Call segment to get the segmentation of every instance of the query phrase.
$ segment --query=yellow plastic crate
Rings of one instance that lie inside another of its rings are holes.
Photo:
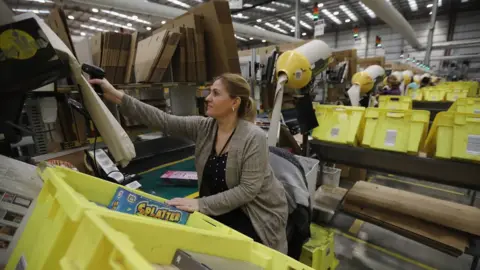
[[[37,203],[22,235],[7,265],[7,269],[14,269],[21,257],[27,261],[29,269],[59,269],[59,261],[66,251],[84,216],[85,211],[92,210],[111,212],[115,215],[124,215],[132,219],[143,218],[143,217],[114,212],[98,205],[93,202],[103,205],[108,205],[119,185],[68,169],[59,167],[52,168],[39,165],[39,173],[45,183],[37,199]],[[199,231],[211,231],[221,235],[234,237],[248,241],[250,238],[198,212],[190,214],[185,227],[195,228]],[[162,200],[161,198],[139,191],[131,191],[154,200]],[[168,222],[151,218],[153,222],[164,223]]]
[[[339,262],[335,256],[334,235],[334,231],[330,229],[324,228],[315,224],[311,224],[310,227],[311,233],[311,237],[309,241],[303,245],[300,261],[305,264],[310,266],[316,270],[334,270],[338,266]]]
[[[85,213],[85,218],[79,223],[78,228],[67,250],[60,260],[60,269],[120,269],[131,270],[136,269],[140,270],[153,269],[152,264],[161,265],[170,265],[177,249],[230,259],[249,262],[268,270],[307,270],[313,269],[278,252],[257,243],[250,239],[246,240],[231,236],[225,236],[209,231],[199,231],[189,227],[167,222],[158,223],[154,220],[143,217],[135,219],[127,215],[118,215],[112,212],[99,212],[92,210]]]
[[[407,92],[407,96],[409,96],[412,100],[419,101],[423,100],[423,90],[421,89],[408,89]]]
[[[430,88],[426,88],[422,89],[423,91],[423,96],[424,100],[429,101],[443,101],[445,100],[445,96],[447,92],[448,91],[444,88],[437,87],[434,87]]]
[[[480,114],[480,98],[461,98],[457,100],[456,100],[449,109],[448,112],[454,112],[469,113]]]
[[[319,125],[318,127],[313,130],[312,137],[324,141],[343,144],[357,145],[361,135],[361,126],[365,109],[364,107],[339,106],[327,105],[317,105],[315,108],[315,112]]]
[[[453,90],[447,91],[446,94],[445,99],[448,101],[455,101],[460,98],[465,98],[468,96],[469,90],[467,89],[455,89]]]
[[[421,110],[391,110],[376,108],[367,108],[365,115],[366,122],[361,146],[392,151],[416,154],[424,144],[428,128],[430,112]]]
[[[474,114],[454,112],[439,112],[436,116],[433,124],[425,143],[425,150],[429,156],[434,156],[438,158],[467,160],[480,162],[480,114]]]
[[[400,110],[407,110],[412,109],[412,98],[409,96],[390,96],[386,95],[388,96],[380,96],[379,99],[379,108],[387,109]]]

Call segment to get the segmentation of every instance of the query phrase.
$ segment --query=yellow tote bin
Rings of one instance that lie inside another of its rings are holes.
[[[449,109],[448,112],[454,112],[469,113],[480,114],[480,98],[461,98],[457,100],[456,100]]]
[[[177,249],[251,263],[268,270],[307,270],[313,269],[278,252],[254,242],[250,239],[246,240],[231,236],[227,236],[207,231],[198,231],[193,228],[172,223],[160,222],[144,217],[135,219],[127,215],[118,215],[113,212],[105,212],[87,211],[79,225],[76,233],[64,256],[60,260],[60,269],[68,270],[75,269],[122,269],[129,270],[136,269],[140,270],[153,269],[152,264],[161,265],[170,265]]]
[[[116,215],[125,215],[132,219],[136,219],[141,217],[112,211],[97,205],[93,202],[103,205],[108,205],[119,185],[68,169],[59,167],[53,168],[39,165],[39,172],[45,183],[37,199],[36,206],[14,251],[6,268],[14,270],[21,257],[28,262],[28,269],[59,269],[58,261],[62,258],[78,228],[78,226],[84,217],[85,211],[93,209],[100,211],[112,212]],[[200,213],[196,212],[190,215],[185,226],[195,228],[200,231],[211,231],[222,235],[235,237],[247,241],[251,239],[242,234]],[[130,190],[138,194],[153,199],[164,200],[158,197],[139,191]],[[166,221],[151,219],[155,222],[168,223]]]
[[[448,101],[455,101],[460,98],[466,98],[468,95],[469,90],[465,89],[454,89],[456,90],[451,90],[446,92],[446,94],[445,99]]]
[[[426,152],[431,156],[448,159],[452,158],[480,162],[480,114],[476,114],[448,112],[442,112],[436,115],[432,128],[428,135],[425,145]]]
[[[419,101],[423,100],[423,90],[421,89],[408,89],[407,92],[407,96],[409,96],[412,100]]]
[[[342,144],[357,145],[360,138],[361,130],[360,130],[363,117],[365,111],[365,107],[338,106],[327,105],[316,105],[315,110],[319,126],[313,130],[312,135],[315,138],[319,140]]]
[[[431,88],[426,88],[422,89],[423,91],[423,96],[424,100],[429,101],[444,101],[447,90],[444,88],[437,87],[433,87]]]
[[[379,108],[387,109],[400,110],[407,110],[412,109],[412,98],[409,96],[391,96],[387,95],[385,96],[380,96],[379,99]]]
[[[367,147],[392,151],[416,154],[424,144],[428,128],[430,112],[421,110],[391,110],[376,108],[367,108],[365,115],[366,120],[362,142],[362,146]]]

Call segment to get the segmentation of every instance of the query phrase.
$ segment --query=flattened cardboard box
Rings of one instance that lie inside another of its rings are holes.
[[[133,68],[135,59],[136,49],[137,42],[138,32],[134,32],[131,36],[130,45],[129,49],[127,62],[126,66],[126,70],[125,74],[124,83],[129,83],[133,81],[132,76],[133,73],[134,75]]]
[[[186,41],[187,47],[186,45],[187,57],[187,81],[192,82],[196,82],[197,80],[195,56],[195,43],[194,30],[191,28],[186,28]]]
[[[115,73],[115,83],[119,84],[124,82],[125,75],[126,69],[129,53],[131,41],[131,37],[132,38],[130,34],[122,34],[122,41],[119,53],[118,65],[117,65]]]
[[[90,40],[90,47],[92,55],[93,65],[98,66],[102,65],[101,64],[102,52],[102,33],[96,33]]]
[[[166,71],[171,62],[173,54],[177,48],[181,33],[177,30],[178,32],[173,31],[169,32],[168,39],[164,47],[160,57],[156,66],[152,74],[151,81],[154,82],[161,82]]]
[[[202,15],[204,19],[205,35],[205,58],[210,60],[206,63],[207,69],[207,81],[226,72],[237,73],[241,73],[236,40],[234,36],[234,32],[228,1],[212,0],[196,7],[188,11],[198,15]]]
[[[66,19],[66,17],[64,11],[60,8],[55,8],[51,10],[49,15],[47,19],[47,23],[50,27],[59,37],[65,44],[75,57],[77,58],[77,56],[75,50]]]
[[[134,69],[136,82],[143,82],[149,80],[150,72],[154,64],[156,64],[157,56],[161,51],[163,47],[164,41],[168,36],[168,32],[166,30],[155,34],[143,40],[139,41],[137,48],[135,60],[135,64]]]

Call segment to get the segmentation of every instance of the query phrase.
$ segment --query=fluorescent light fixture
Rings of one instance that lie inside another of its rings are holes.
[[[307,13],[305,14],[309,19],[313,20],[314,18],[313,14],[311,13]]]
[[[461,0],[461,3],[465,3],[469,1],[467,0]]]
[[[161,23],[162,25],[167,23],[166,22],[164,19],[162,22],[161,20]]]
[[[291,29],[290,32],[295,32],[295,29]]]
[[[305,28],[309,29],[310,31],[312,28],[312,26],[301,20],[300,21],[300,25],[301,25]],[[292,16],[291,19],[295,21],[295,16]]]
[[[433,6],[433,4],[429,4],[425,7],[430,8],[434,7]]]
[[[391,1],[392,0],[386,0],[387,3],[392,4]]]
[[[364,4],[361,2],[359,2],[360,5],[371,18],[375,18],[376,16],[374,12]],[[407,0],[410,1],[412,0]]]
[[[332,14],[336,16],[340,14],[338,13],[340,12],[336,11]]]
[[[344,5],[341,5],[339,6],[342,11],[352,20],[356,22],[357,20],[358,22],[358,19],[355,14],[351,11]]]
[[[250,36],[249,40],[253,40],[255,38],[251,37]]]
[[[266,41],[267,40],[262,40],[262,43],[265,43]]]
[[[323,3],[319,3],[318,5],[317,3],[317,7],[321,8],[325,5]]]
[[[429,15],[432,15],[434,13],[431,11],[430,10]]]
[[[131,23],[127,23],[127,26],[131,27],[133,25]],[[104,21],[103,19],[102,21]]]
[[[150,31],[152,28],[148,26],[147,25],[146,30]]]
[[[248,7],[246,8],[251,7],[254,5],[247,3],[242,6],[244,7]]]
[[[409,3],[410,8],[412,11],[416,11],[418,10],[418,6],[416,1],[414,0],[408,0],[408,5]]]
[[[442,4],[442,0],[438,0],[438,7],[441,7],[443,3]]]
[[[295,26],[293,26],[293,25],[286,22],[280,19],[278,19],[277,22],[278,22],[286,27],[287,27],[292,30],[295,30]]]
[[[262,19],[258,19],[255,21],[259,22],[262,22]]]
[[[350,19],[346,19],[345,22],[348,23],[352,21]]]
[[[80,36],[85,36],[87,34],[84,32],[79,33],[82,35]]]
[[[36,14],[49,14],[50,12],[49,10],[45,10],[31,9],[23,9],[13,8],[12,10],[16,12],[32,12]]]
[[[139,17],[135,15],[132,16],[129,16],[125,14],[120,13],[115,11],[107,10],[102,9],[101,12],[104,13],[106,13],[115,16],[125,19],[141,23],[149,25],[151,24],[151,22],[137,18]]]
[[[233,18],[242,19],[249,19],[249,18],[248,16],[244,16],[242,13],[238,13],[234,15],[232,15]]]
[[[41,3],[43,4],[47,3],[51,4],[49,3],[54,3],[53,1],[47,0],[28,0],[26,1],[33,2]]]
[[[302,3],[309,3],[311,1],[309,0],[301,0]]]
[[[74,20],[74,16],[70,15],[69,14],[68,19],[73,20]]]
[[[290,8],[291,6],[291,5],[279,2],[274,1],[270,2],[275,5],[287,8]]]
[[[100,11],[96,8],[92,8],[91,11],[95,13],[98,13]]]
[[[329,11],[327,9],[323,9],[321,10],[323,14],[324,14],[330,19],[334,22],[339,25],[343,23],[335,16]]]
[[[267,25],[267,26],[280,32],[286,34],[288,34],[288,32],[276,25],[274,25],[268,22],[266,22],[265,25]]]
[[[121,28],[123,28],[131,30],[136,31],[136,29],[127,25],[124,25],[120,24],[105,20],[106,19],[100,19],[93,17],[88,18],[93,21],[94,21],[105,24]]]
[[[247,39],[239,36],[235,34],[234,37],[235,35],[235,39],[236,38],[243,41],[247,41]]]
[[[109,31],[101,28],[98,28],[94,26],[82,24],[79,26],[82,28],[98,31],[101,32],[107,32]]]
[[[186,8],[190,8],[191,6],[185,3],[178,0],[166,0],[169,2],[176,5]]]
[[[255,28],[266,31],[266,29],[257,25],[254,25]]]
[[[274,8],[267,7],[261,6],[256,6],[255,8],[260,10],[272,12],[274,12],[277,10]]]
[[[304,32],[303,31],[302,36],[306,36],[308,34]]]

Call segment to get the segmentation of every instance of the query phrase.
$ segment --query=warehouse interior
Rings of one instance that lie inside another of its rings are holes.
[[[0,137],[0,269],[265,269],[269,270],[418,269],[480,269],[480,0],[277,0],[0,0]],[[252,132],[238,138],[244,121],[253,130],[260,130],[259,148],[266,165],[252,178],[251,160],[241,160],[251,145],[236,150],[238,141],[247,141]],[[211,158],[220,158],[224,153],[225,190],[215,194],[204,193],[205,178],[214,177],[206,172]],[[222,142],[220,119],[213,113],[222,101],[217,95],[219,82],[231,102],[222,113],[235,115],[235,126]],[[270,228],[280,221],[267,217],[277,199],[289,206],[278,231]],[[242,219],[224,222],[221,216],[239,212],[254,228],[253,236],[235,227]],[[236,206],[228,195],[239,189],[249,190],[258,185],[253,197]],[[283,250],[264,239],[264,225],[275,236],[285,234]],[[259,200],[277,183],[280,187],[267,204],[258,206]],[[215,211],[205,205],[222,195],[217,205],[229,205],[229,210]],[[249,91],[233,95],[234,79]],[[254,118],[239,116],[246,101]],[[259,187],[257,181],[274,181]],[[201,159],[210,153],[207,164]],[[231,184],[232,174],[238,183]]]

